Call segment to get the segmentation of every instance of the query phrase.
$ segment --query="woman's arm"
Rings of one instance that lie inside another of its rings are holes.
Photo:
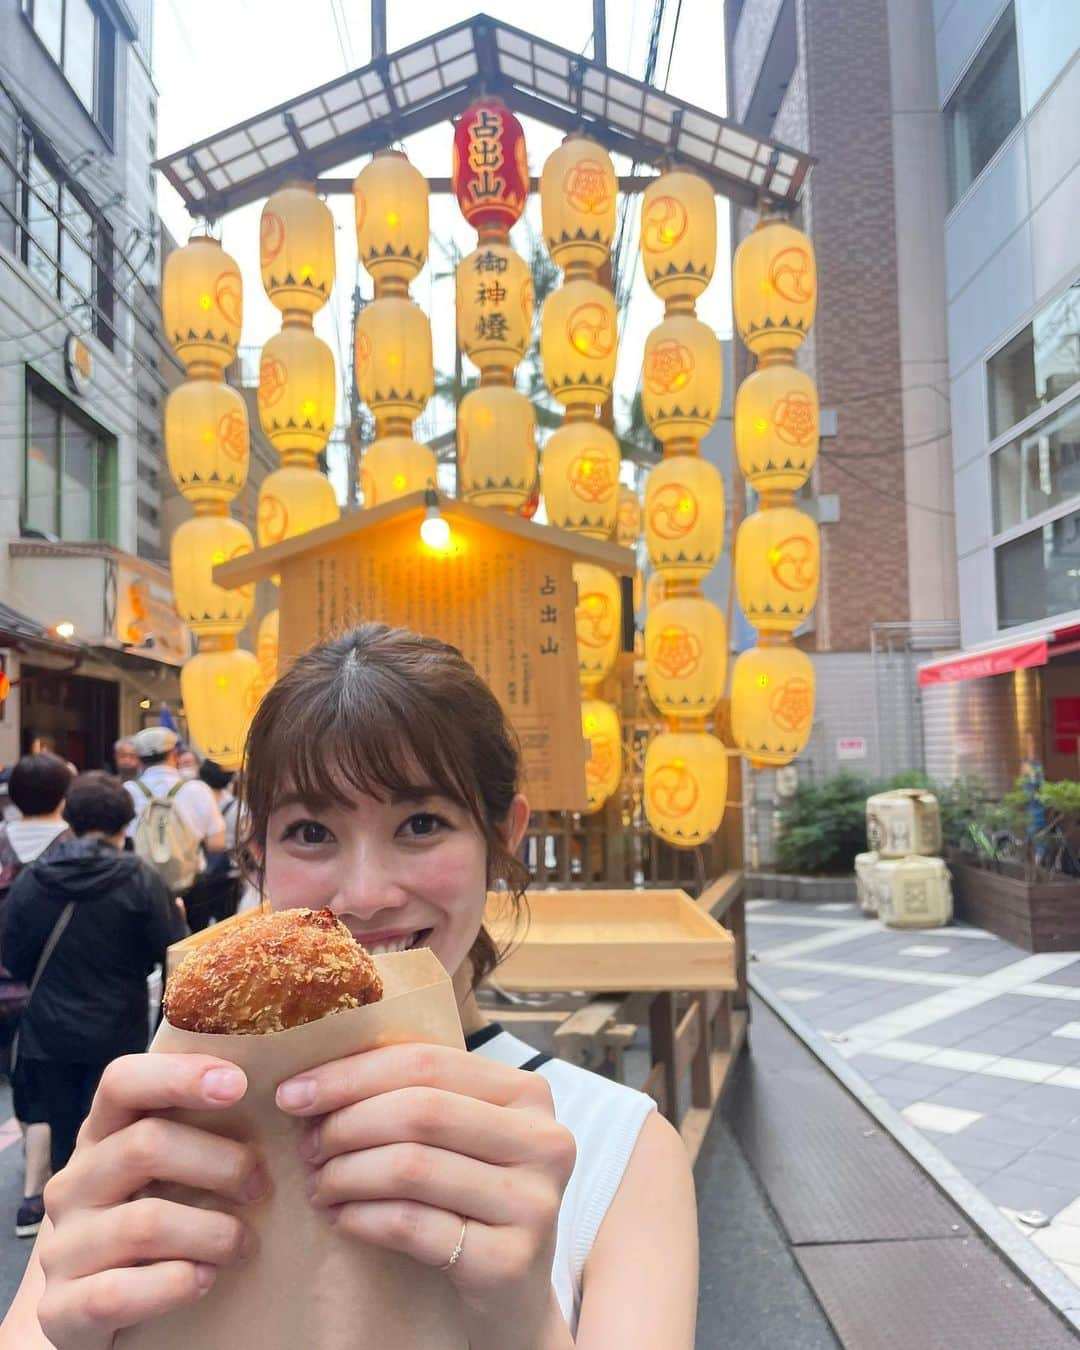
[[[699,1258],[694,1180],[685,1146],[678,1132],[658,1113],[647,1119],[619,1188],[601,1226],[584,1271],[582,1304],[576,1342],[577,1350],[657,1350],[694,1350],[697,1305]]]
[[[22,1280],[0,1328],[0,1350],[55,1350],[41,1329],[36,1310],[44,1290],[45,1282],[37,1252],[39,1236]],[[41,1231],[43,1235],[51,1231],[50,1221],[46,1218],[43,1223]]]

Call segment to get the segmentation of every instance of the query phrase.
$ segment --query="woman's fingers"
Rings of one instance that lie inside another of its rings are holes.
[[[218,1267],[247,1259],[254,1251],[255,1239],[251,1229],[235,1216],[216,1210],[205,1210],[167,1200],[147,1197],[122,1205],[100,1210],[79,1211],[41,1243],[40,1258],[47,1280],[76,1280],[114,1268],[148,1264],[152,1262],[185,1260]]]
[[[242,1070],[227,1061],[203,1055],[171,1054],[141,1054],[122,1057],[110,1063],[103,1074],[89,1115],[80,1132],[80,1144],[96,1143],[151,1112],[169,1108],[222,1109],[238,1102],[246,1092],[247,1082]]]
[[[213,1284],[217,1273],[214,1266],[187,1261],[168,1261],[141,1267],[108,1270],[82,1279],[48,1284],[38,1307],[38,1318],[46,1337],[59,1350],[96,1350],[111,1347],[114,1331],[160,1315],[203,1296]]]
[[[170,1182],[220,1195],[239,1204],[255,1202],[268,1192],[269,1182],[252,1147],[178,1122],[147,1115],[108,1137],[91,1149],[76,1152],[68,1166],[51,1180],[46,1190],[46,1209],[55,1222],[70,1211],[121,1204],[151,1183]]]

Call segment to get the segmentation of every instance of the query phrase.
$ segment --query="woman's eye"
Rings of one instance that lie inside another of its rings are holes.
[[[426,837],[436,834],[445,822],[439,817],[431,813],[423,812],[412,814],[405,823],[405,832],[414,837]]]
[[[318,845],[327,842],[331,836],[329,831],[322,825],[313,821],[297,821],[288,827],[285,833],[285,838],[295,840],[308,845]]]

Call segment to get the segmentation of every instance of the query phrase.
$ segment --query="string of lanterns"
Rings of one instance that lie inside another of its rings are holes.
[[[544,163],[540,185],[543,236],[552,258],[566,279],[546,300],[542,314],[541,353],[547,387],[566,410],[565,424],[551,436],[544,449],[540,479],[550,524],[597,539],[609,539],[615,529],[619,506],[620,450],[613,433],[597,420],[598,410],[611,396],[617,357],[617,321],[614,295],[598,278],[608,262],[616,225],[617,181],[611,160],[603,146],[577,133],[566,138]],[[616,576],[601,566],[579,562],[572,567],[578,596],[575,615],[580,686],[582,733],[591,751],[586,765],[587,811],[598,811],[619,786],[623,770],[622,737],[618,708],[597,696],[616,663],[621,637],[621,594]]]
[[[735,572],[739,601],[749,621],[758,628],[758,645],[737,657],[732,680],[732,732],[736,744],[754,768],[787,766],[805,748],[812,728],[815,693],[814,667],[808,655],[793,644],[792,634],[809,617],[817,598],[820,568],[819,531],[814,520],[794,507],[795,493],[806,483],[816,461],[819,438],[818,396],[813,380],[794,365],[794,355],[814,320],[817,289],[813,247],[806,235],[782,220],[765,217],[737,249],[733,261],[734,320],[743,341],[757,359],[757,369],[744,380],[737,391],[734,414],[735,446],[742,472],[760,496],[760,509],[742,523],[735,543]]]
[[[669,728],[650,740],[644,770],[644,802],[649,825],[657,835],[678,848],[705,843],[722,822],[727,792],[727,749],[707,726],[724,692],[727,661],[727,626],[720,610],[701,595],[701,579],[718,563],[724,543],[724,487],[720,470],[701,456],[700,443],[719,415],[722,386],[722,354],[715,333],[696,317],[695,302],[712,279],[716,258],[716,213],[712,188],[704,179],[683,170],[663,174],[647,188],[642,201],[641,249],[646,279],[665,304],[665,319],[647,336],[643,367],[643,407],[651,429],[662,444],[664,459],[648,476],[645,495],[645,532],[650,561],[663,586],[663,597],[649,606],[645,634],[647,690]]]
[[[242,282],[238,266],[214,238],[202,234],[168,256],[162,274],[162,314],[166,334],[188,377],[166,400],[164,427],[167,461],[176,485],[195,512],[174,531],[170,553],[174,600],[178,614],[196,636],[198,649],[181,670],[181,693],[192,739],[207,756],[229,769],[239,768],[247,727],[256,704],[259,667],[255,656],[238,648],[237,635],[251,616],[254,598],[252,585],[229,589],[214,584],[211,571],[218,564],[251,552],[254,543],[248,528],[228,515],[228,505],[246,485],[249,457],[249,423],[243,396],[224,382],[224,371],[234,361],[243,321]]]

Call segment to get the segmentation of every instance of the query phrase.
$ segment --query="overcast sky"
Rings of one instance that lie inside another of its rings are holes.
[[[156,0],[153,68],[159,91],[158,153],[168,154],[370,61],[369,8],[360,0]],[[409,4],[388,3],[388,48],[392,52],[481,11],[574,50],[591,56],[592,0],[548,0],[527,7],[521,0],[415,0]],[[725,112],[722,7],[717,0],[667,0],[654,83],[666,86],[676,96],[720,115]],[[454,240],[465,253],[475,247],[475,232],[464,222],[452,197],[432,197],[432,261],[411,288],[413,297],[432,317],[437,368],[452,369],[454,334],[452,282],[433,279],[441,269],[436,239]],[[239,262],[244,278],[244,345],[260,345],[280,328],[280,316],[263,293],[258,264],[259,202],[230,214],[220,223],[224,246]],[[338,422],[348,417],[344,394],[349,379],[351,296],[356,270],[356,245],[351,196],[329,200],[337,223],[338,280],[331,303],[316,319],[316,330],[332,347],[342,369]],[[607,0],[608,64],[641,79],[647,56],[654,0]],[[662,317],[662,304],[647,288],[639,264],[621,343],[617,378],[616,421],[637,387],[645,336]],[[715,278],[698,305],[699,316],[724,337],[731,332],[726,202],[718,197],[720,256]],[[422,173],[449,175],[452,126],[449,121],[408,139],[404,148]],[[162,178],[159,190],[161,218],[182,243],[194,225],[172,188]],[[532,174],[563,138],[560,132],[523,118]],[[450,427],[448,409],[419,426],[421,437]],[[359,160],[334,170],[335,176],[352,176],[367,161]],[[338,494],[344,493],[344,465],[331,465]],[[539,223],[539,201],[531,200],[526,215]],[[362,272],[360,286],[370,296],[371,280]],[[673,50],[671,39],[677,12],[681,9]],[[522,249],[519,225],[510,237]],[[630,165],[616,161],[617,172],[627,172]],[[637,201],[633,202],[630,221],[637,221]]]

